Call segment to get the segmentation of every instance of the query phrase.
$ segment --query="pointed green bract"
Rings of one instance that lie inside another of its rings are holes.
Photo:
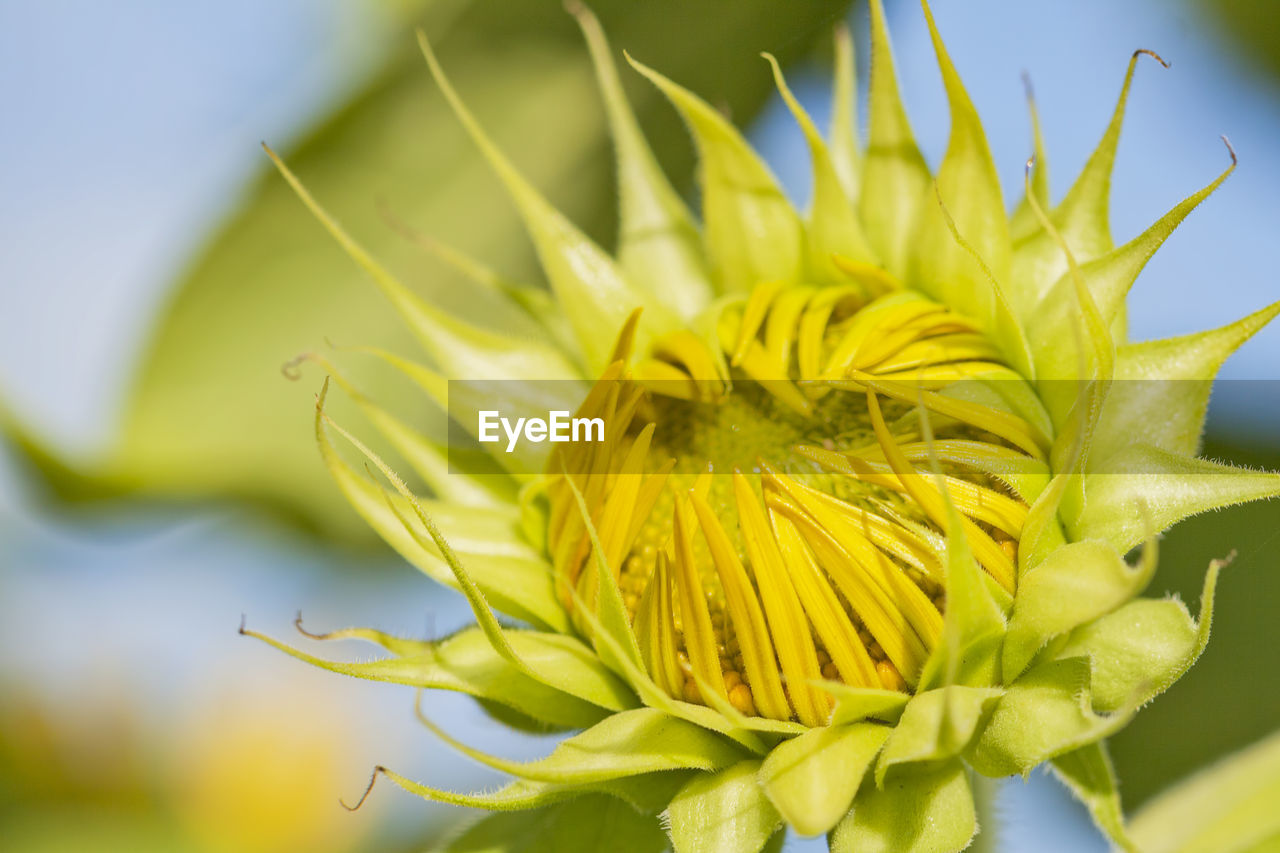
[[[1151,51],[1138,50],[1130,58],[1116,107],[1102,138],[1061,204],[1051,214],[1056,229],[1079,261],[1086,262],[1110,252],[1113,246],[1109,223],[1109,202],[1111,178],[1129,92],[1137,62],[1144,53],[1164,63]],[[1019,286],[1011,296],[1021,316],[1030,319],[1052,285],[1068,271],[1066,261],[1054,238],[1041,227],[1022,239],[1013,258],[1013,279]]]
[[[859,203],[859,217],[870,244],[889,272],[901,280],[906,280],[912,232],[931,181],[929,170],[916,144],[899,94],[887,26],[881,0],[871,0],[871,56],[868,143],[864,158]]]
[[[835,59],[830,136],[831,159],[837,176],[847,198],[855,205],[859,195],[861,176],[861,155],[859,148],[857,126],[858,121],[856,67],[853,37],[847,25],[841,24],[835,28]]]
[[[576,334],[588,368],[595,373],[604,367],[613,343],[613,330],[619,329],[637,305],[644,305],[651,327],[662,328],[673,324],[666,308],[654,298],[648,298],[628,282],[609,256],[563,216],[525,180],[488,137],[454,90],[440,67],[424,34],[419,32],[419,43],[434,78],[459,119],[507,188],[520,211],[551,285]],[[460,374],[460,378],[472,378],[467,374]]]
[[[1017,244],[1043,228],[1031,207],[1032,196],[1044,211],[1050,208],[1048,159],[1038,110],[1032,90],[1029,76],[1023,76],[1027,92],[1028,109],[1033,135],[1033,152],[1029,192],[1020,202],[1010,217],[1010,236],[1014,246],[1011,262],[1014,282],[1018,280],[1017,276],[1019,255]],[[1016,291],[1011,296],[1011,300],[1018,295]]]
[[[967,847],[978,829],[973,799],[965,769],[959,761],[951,761],[935,769],[903,768],[891,774],[880,789],[867,780],[853,810],[836,828],[829,837],[831,853],[957,853]]]
[[[921,290],[947,304],[958,306],[988,331],[997,329],[997,299],[992,282],[975,259],[953,238],[939,206],[944,204],[960,235],[989,269],[996,283],[1008,279],[1011,249],[1003,198],[987,141],[976,111],[946,51],[927,2],[922,1],[951,110],[951,131],[946,153],[937,175],[937,204],[925,199],[914,241],[911,282]]]
[[[597,723],[604,717],[604,710],[587,702],[573,698],[528,676],[494,651],[478,628],[471,627],[445,639],[421,644],[421,651],[363,663],[331,661],[308,654],[255,631],[241,631],[314,666],[348,676],[415,687],[455,691],[504,705],[549,725],[568,728],[579,728]],[[530,632],[511,631],[511,635],[525,651],[551,665],[559,664],[571,667],[576,665],[569,656],[561,654],[554,645],[543,644]]]
[[[875,780],[877,787],[884,788],[886,776],[895,765],[942,760],[959,755],[979,731],[1001,695],[1000,689],[969,687],[956,685],[919,693],[911,699],[880,754],[876,767]]]
[[[1117,711],[1131,701],[1145,702],[1162,692],[1185,673],[1204,651],[1210,634],[1217,577],[1224,562],[1214,561],[1207,572],[1201,597],[1199,618],[1193,621],[1185,605],[1175,599],[1138,599],[1074,631],[1069,640],[1058,652],[1059,658],[1083,657],[1090,660],[1092,704],[1097,711]]]
[[[1087,808],[1096,825],[1117,847],[1132,852],[1135,848],[1127,833],[1114,770],[1104,742],[1097,742],[1056,757],[1050,762],[1055,774]]]
[[[866,263],[874,260],[850,201],[838,175],[832,155],[816,126],[789,89],[777,60],[766,53],[774,75],[776,85],[784,101],[804,135],[809,150],[813,173],[813,196],[806,229],[809,277],[820,283],[846,283],[849,277],[837,267],[833,259],[835,255]]]
[[[1040,663],[1006,688],[988,724],[967,755],[973,767],[986,776],[1024,775],[1041,763],[1109,736],[1127,723],[1137,706],[1132,703],[1124,710],[1103,717],[1093,712],[1089,698],[1090,674],[1088,661],[1081,657]]]
[[[588,43],[606,109],[617,158],[620,221],[617,254],[619,264],[636,287],[651,293],[658,302],[673,309],[686,320],[696,316],[711,300],[712,293],[701,251],[699,232],[685,205],[662,172],[627,101],[605,35],[594,15],[584,7],[572,7]]]
[[[305,204],[353,260],[366,271],[402,315],[424,348],[451,376],[473,378],[514,378],[561,379],[576,378],[580,372],[553,345],[522,340],[513,340],[511,336],[481,329],[448,314],[412,293],[351,238],[342,227],[323,210],[301,183],[270,148],[263,146],[281,173]]]
[[[424,719],[438,735],[456,749],[488,766],[525,780],[564,784],[586,785],[642,774],[676,770],[715,771],[742,759],[743,753],[709,730],[670,717],[655,708],[639,708],[611,714],[588,729],[561,742],[548,757],[528,762],[519,762],[491,756],[461,744]]]
[[[675,853],[717,853],[730,850],[742,853],[757,853],[767,844],[781,822],[781,818],[767,798],[756,777],[762,765],[757,761],[743,761],[717,773],[694,776],[672,800],[668,810],[671,837]]]
[[[785,821],[801,835],[820,835],[832,829],[848,811],[865,773],[891,731],[888,726],[868,723],[850,724],[811,729],[776,746],[762,764],[759,775],[764,791]]]
[[[1065,519],[1074,538],[1097,538],[1109,542],[1118,552],[1125,552],[1143,540],[1148,529],[1164,530],[1185,518],[1210,510],[1280,495],[1280,473],[1256,471],[1178,455],[1143,445],[1134,445],[1111,456],[1104,471],[1089,474],[1084,480],[1085,506],[1075,517]]]
[[[1179,455],[1193,455],[1198,452],[1212,381],[1225,360],[1245,342],[1280,314],[1280,301],[1224,327],[1180,337],[1124,345],[1117,350],[1115,379],[1097,428],[1094,447],[1094,460],[1103,460],[1135,441]]]
[[[684,118],[699,148],[706,254],[722,291],[745,292],[761,283],[776,280],[795,282],[802,273],[803,229],[800,220],[770,171],[733,125],[702,99],[655,71],[627,57],[633,66],[663,92]]]
[[[1018,593],[1003,650],[1003,677],[1007,680],[1017,679],[1033,657],[1050,639],[1099,618],[1128,602],[1144,589],[1154,573],[1156,562],[1153,555],[1145,556],[1137,567],[1128,566],[1120,554],[1106,544],[1095,541],[1082,541],[1059,547],[1033,569],[1020,577]]]

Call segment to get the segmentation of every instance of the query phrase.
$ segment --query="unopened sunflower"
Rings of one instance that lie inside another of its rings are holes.
[[[1196,459],[1211,380],[1226,357],[1280,311],[1277,304],[1224,328],[1176,339],[1131,343],[1125,337],[1125,296],[1147,260],[1188,213],[1227,177],[1234,165],[1127,244],[1112,245],[1107,216],[1109,181],[1130,82],[1142,50],[1131,58],[1111,125],[1067,196],[1050,209],[1038,130],[1023,202],[1007,215],[983,127],[923,3],[952,115],[948,151],[933,175],[916,147],[899,97],[881,3],[871,2],[870,140],[861,148],[854,130],[854,63],[848,34],[837,34],[834,128],[825,141],[772,64],[778,87],[808,141],[814,187],[811,211],[801,216],[733,125],[694,94],[632,59],[684,117],[701,155],[701,223],[663,177],[624,98],[611,53],[593,16],[578,9],[617,147],[621,224],[616,257],[593,244],[519,175],[463,104],[422,37],[430,72],[521,211],[551,290],[511,288],[470,260],[449,257],[524,311],[523,326],[507,334],[461,321],[413,295],[341,230],[278,159],[284,177],[417,332],[431,367],[375,350],[475,435],[478,452],[450,452],[363,395],[314,354],[433,492],[422,497],[317,404],[316,434],[325,463],[357,511],[412,564],[466,595],[477,624],[442,640],[404,640],[363,628],[324,635],[370,639],[391,654],[368,664],[331,663],[280,647],[338,673],[470,694],[499,721],[532,731],[576,730],[543,759],[521,763],[482,753],[432,729],[466,754],[516,778],[496,793],[460,793],[382,773],[426,799],[496,811],[541,810],[536,821],[491,818],[472,831],[492,841],[507,833],[562,832],[566,850],[607,819],[609,850],[757,851],[794,832],[827,836],[833,851],[956,851],[974,839],[984,780],[1051,765],[1117,846],[1130,847],[1104,740],[1189,668],[1207,643],[1217,565],[1209,567],[1197,618],[1179,600],[1140,597],[1156,569],[1155,536],[1187,515],[1280,493],[1280,478]],[[525,443],[565,426],[569,413],[577,441]],[[333,434],[352,444],[363,466],[338,453]]]

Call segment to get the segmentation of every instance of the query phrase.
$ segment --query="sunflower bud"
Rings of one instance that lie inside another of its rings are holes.
[[[883,9],[872,0],[870,139],[861,151],[852,125],[853,53],[847,32],[837,34],[836,124],[828,144],[794,98],[771,57],[779,89],[805,136],[814,169],[814,205],[801,216],[733,125],[693,93],[631,59],[684,117],[701,156],[701,223],[665,180],[624,99],[610,49],[590,12],[576,10],[597,69],[618,156],[622,224],[615,256],[594,245],[518,174],[452,88],[423,36],[429,71],[520,209],[552,291],[509,291],[529,326],[512,336],[474,326],[417,298],[348,236],[277,159],[282,174],[415,329],[435,368],[371,349],[470,429],[497,410],[567,412],[601,428],[591,440],[531,445],[478,443],[474,453],[454,453],[360,394],[331,363],[312,355],[434,492],[421,497],[357,438],[329,420],[320,394],[315,432],[325,463],[356,510],[413,565],[466,596],[477,624],[443,640],[406,640],[359,628],[326,635],[376,642],[389,656],[359,664],[321,661],[268,639],[290,653],[339,673],[470,694],[503,723],[535,731],[577,730],[544,758],[521,764],[465,746],[422,717],[449,744],[516,779],[497,793],[457,793],[377,771],[427,799],[497,811],[544,809],[546,827],[597,827],[600,810],[629,807],[612,849],[650,849],[662,813],[676,851],[760,850],[785,829],[828,837],[832,850],[957,851],[977,832],[974,781],[1052,766],[1118,846],[1129,847],[1105,740],[1197,660],[1208,639],[1218,564],[1209,567],[1197,618],[1178,600],[1141,598],[1157,567],[1155,535],[1190,514],[1280,493],[1280,478],[1196,459],[1210,381],[1225,358],[1280,311],[1280,303],[1222,329],[1165,341],[1126,341],[1124,298],[1149,256],[1231,168],[1128,243],[1114,247],[1107,226],[1108,186],[1136,53],[1106,134],[1064,201],[1050,209],[1039,133],[1022,204],[1009,216],[978,116],[924,5],[952,115],[951,141],[936,176],[919,153],[899,99]],[[486,837],[525,832],[529,824],[499,815],[486,820]],[[340,435],[379,477],[366,477],[336,449]]]

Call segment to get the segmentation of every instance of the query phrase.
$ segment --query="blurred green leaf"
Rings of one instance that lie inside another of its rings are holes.
[[[450,843],[431,849],[437,853],[553,853],[576,850],[609,850],[621,853],[657,853],[667,847],[667,840],[656,818],[642,815],[620,800],[602,795],[588,795],[568,802],[528,811],[497,813],[484,817]]]
[[[1197,0],[1198,4],[1211,20],[1224,34],[1242,47],[1246,56],[1274,74],[1280,75],[1280,4],[1272,0]]]
[[[159,498],[249,497],[329,537],[373,541],[328,479],[310,438],[311,400],[321,381],[317,371],[292,384],[281,377],[281,364],[330,340],[341,346],[373,343],[404,354],[417,354],[409,334],[374,288],[331,241],[274,172],[258,179],[241,208],[194,262],[163,312],[138,374],[114,451],[87,471],[73,471],[5,417],[0,420],[58,497],[81,500],[125,492]],[[286,155],[287,161],[316,197],[386,266],[433,301],[485,322],[500,324],[507,309],[401,235],[400,223],[465,250],[512,279],[538,281],[532,250],[512,206],[436,90],[408,30],[374,82]],[[434,3],[421,21],[462,96],[520,169],[591,236],[609,246],[616,226],[611,150],[585,44],[559,0],[519,3]],[[761,106],[773,85],[762,49],[790,62],[828,38],[848,0],[817,0],[798,10],[764,0],[712,0],[694,5],[671,0],[643,3],[603,0],[592,4],[615,45],[676,78],[744,122]],[[693,150],[675,114],[637,74],[623,78],[661,161],[679,185],[688,185]],[[443,427],[443,417],[397,379],[353,353],[336,353],[345,370],[362,389],[416,425]],[[334,416],[355,424],[360,419],[336,406]]]
[[[1280,800],[1280,731],[1227,758],[1157,797],[1133,818],[1131,825],[1134,839],[1146,853],[1259,853],[1280,849],[1280,811],[1276,807]]]

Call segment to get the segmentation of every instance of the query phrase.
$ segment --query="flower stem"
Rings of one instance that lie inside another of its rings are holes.
[[[970,778],[979,830],[978,834],[969,848],[969,853],[996,853],[999,848],[999,822],[996,802],[1001,781],[975,773],[971,773]]]

